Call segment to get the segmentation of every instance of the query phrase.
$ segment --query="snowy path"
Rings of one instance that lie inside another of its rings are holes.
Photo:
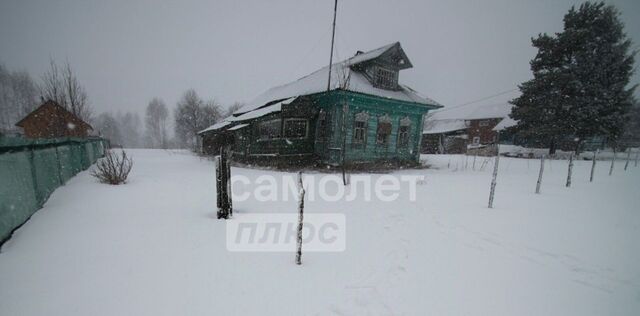
[[[55,192],[43,208],[3,246],[0,256],[0,315],[327,315],[636,315],[640,307],[640,216],[639,206],[640,167],[624,172],[620,161],[612,177],[607,176],[608,162],[599,162],[594,184],[588,182],[590,162],[576,161],[572,188],[565,188],[566,161],[548,161],[541,195],[533,195],[539,164],[536,160],[502,159],[494,209],[486,208],[491,169],[491,161],[480,171],[471,171],[471,158],[465,171],[462,157],[428,156],[427,161],[439,169],[399,171],[395,174],[426,174],[427,182],[418,186],[417,202],[404,199],[392,202],[370,201],[308,202],[306,213],[342,212],[347,220],[347,251],[338,253],[304,253],[302,268],[293,265],[294,253],[242,253],[226,251],[224,222],[215,219],[213,164],[184,152],[133,150],[134,166],[129,185],[113,187],[97,183],[84,171]],[[295,212],[296,202],[259,202],[252,199],[234,204],[236,212]],[[263,174],[282,175],[276,172],[235,168],[231,171],[253,179]]]

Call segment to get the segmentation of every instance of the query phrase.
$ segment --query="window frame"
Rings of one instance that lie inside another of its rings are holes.
[[[352,133],[353,131],[352,144],[355,146],[362,146],[362,150],[366,147],[369,122],[370,115],[367,112],[363,111],[354,114],[353,118],[353,122]],[[359,129],[361,132],[362,139],[357,139],[358,131]],[[362,126],[358,126],[357,127],[358,123],[362,123]]]
[[[410,125],[400,125],[398,129],[398,134],[397,147],[402,148],[410,147],[409,146]],[[406,129],[403,133],[402,129]]]
[[[263,121],[257,123],[258,131],[258,137],[257,141],[261,142],[266,141],[270,141],[282,139],[283,133],[282,126],[283,120],[280,118],[275,118]],[[266,137],[268,138],[263,137],[262,128],[263,126],[274,122],[278,122],[279,123],[279,127],[278,129],[279,133],[278,137]]]
[[[407,116],[403,117],[405,118],[400,119],[399,123],[397,140],[396,147],[399,148],[407,148],[409,147],[411,132],[411,127],[412,123],[411,119]],[[406,131],[402,132],[401,130],[406,127]],[[404,133],[404,138],[403,136]]]
[[[366,142],[367,121],[357,120],[355,121],[354,122],[354,126],[353,131],[354,135],[353,139],[353,143],[358,145],[365,144]],[[358,135],[360,131],[360,137],[359,139]],[[358,124],[362,124],[359,127]]]
[[[325,110],[321,109],[318,114],[318,117],[316,127],[316,142],[326,142],[328,137],[327,137],[329,133],[327,131],[329,128],[329,115]]]
[[[373,79],[375,86],[386,89],[396,89],[398,85],[398,75],[397,71],[379,66],[374,69]]]
[[[389,146],[389,139],[393,132],[393,124],[389,115],[388,114],[384,114],[384,115],[378,117],[378,122],[376,130],[376,143],[377,145],[382,147],[382,146],[386,147]],[[384,123],[389,125],[389,131],[387,135],[385,136],[383,141],[381,141],[380,137],[381,127]]]
[[[282,126],[281,137],[285,139],[307,139],[309,134],[309,120],[305,118],[284,118]],[[289,137],[286,135],[287,129],[287,123],[290,122],[303,122],[305,123],[304,136],[298,137]]]

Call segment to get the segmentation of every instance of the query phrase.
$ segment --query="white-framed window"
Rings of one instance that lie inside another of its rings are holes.
[[[398,131],[398,139],[397,146],[400,147],[407,147],[409,144],[409,134],[410,132],[411,120],[407,117],[404,118],[400,120],[400,125]]]
[[[387,145],[389,140],[389,137],[391,133],[392,129],[392,124],[389,115],[385,114],[386,115],[382,116],[378,119],[378,123],[376,137],[376,143],[379,145]]]
[[[308,120],[300,118],[288,118],[284,120],[284,137],[287,138],[302,139],[307,137],[308,131]]]
[[[358,144],[362,144],[365,143],[366,131],[366,122],[362,121],[356,121],[354,124],[354,143]]]
[[[281,138],[281,119],[272,119],[274,120],[263,121],[258,124],[259,136],[259,140],[270,140],[277,139]]]
[[[479,120],[479,125],[480,127],[484,127],[489,126],[489,121],[487,120],[481,120],[480,122]]]
[[[474,138],[473,136],[473,144],[475,145],[479,145],[480,143],[480,138],[479,136],[475,136]]]
[[[374,81],[376,86],[389,89],[395,89],[397,86],[397,72],[395,71],[379,67],[377,67],[375,71]]]
[[[356,113],[354,119],[353,136],[353,144],[366,144],[366,139],[367,129],[369,117],[368,113],[364,112]]]

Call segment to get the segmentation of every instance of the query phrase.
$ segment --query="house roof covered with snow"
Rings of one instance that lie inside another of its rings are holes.
[[[427,119],[430,120],[440,120],[455,119],[470,120],[508,117],[512,107],[512,105],[507,103],[503,103],[499,104],[473,104],[448,108],[447,107],[433,111]]]
[[[402,49],[398,41],[367,52],[359,52],[353,57],[320,69],[295,81],[282,85],[274,87],[261,94],[236,111],[232,115],[221,122],[199,132],[202,133],[227,128],[232,122],[244,121],[280,111],[282,104],[288,104],[294,101],[296,97],[318,93],[327,91],[327,82],[331,68],[331,82],[330,91],[339,89],[407,102],[439,107],[443,106],[434,100],[422,95],[410,87],[399,83],[397,89],[392,90],[375,87],[372,83],[361,71],[355,70],[360,65],[389,54],[393,54],[398,61],[398,69],[412,68],[412,64]]]
[[[228,130],[235,130],[240,129],[239,125],[234,126],[230,127],[233,123],[246,121],[260,117],[270,114],[280,112],[283,104],[285,105],[289,104],[294,101],[295,101],[295,97],[283,100],[258,109],[253,111],[247,112],[237,116],[230,116],[215,124],[197,133],[199,134],[216,130],[220,130],[224,128],[228,128]],[[243,127],[247,124],[239,124]]]
[[[492,130],[495,131],[501,131],[507,128],[517,125],[517,121],[508,116],[507,116],[498,123]]]
[[[198,134],[216,130],[221,129],[231,124],[232,122],[226,119],[222,121],[214,124],[207,128],[198,132]]]
[[[516,124],[508,116],[512,108],[511,104],[506,103],[502,104],[473,104],[448,108],[439,109],[429,114],[425,121],[424,134],[432,134],[445,133],[458,130],[467,129],[466,121],[473,120],[499,118],[503,119],[498,125],[502,124],[505,125],[502,129]]]
[[[377,88],[361,73],[352,69],[353,66],[375,59],[392,50],[402,51],[404,68],[412,67],[410,62],[400,47],[400,43],[396,42],[367,52],[361,53],[343,61],[331,65],[331,83],[330,90],[340,89],[408,102],[430,105],[442,106],[437,102],[421,94],[401,83],[398,90],[390,90]],[[327,81],[329,74],[329,65],[295,81],[269,89],[235,112],[234,116],[257,109],[277,100],[323,92],[327,91]]]
[[[468,126],[465,120],[455,119],[445,119],[441,120],[429,120],[425,121],[424,134],[435,134],[446,133],[466,129]]]

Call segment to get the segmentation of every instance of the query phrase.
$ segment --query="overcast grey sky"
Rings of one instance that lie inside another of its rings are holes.
[[[333,0],[266,1],[262,0],[226,1],[158,1],[144,0],[106,1],[0,0],[0,61],[10,68],[26,70],[38,78],[46,70],[50,56],[61,62],[69,60],[87,89],[95,112],[134,110],[140,114],[153,96],[162,97],[172,108],[184,89],[193,88],[204,98],[214,98],[225,105],[238,101],[248,101],[270,87],[292,81],[328,64]],[[566,0],[403,1],[339,0],[335,54],[339,60],[348,57],[358,50],[368,50],[399,40],[415,67],[401,72],[400,81],[447,106],[453,106],[514,88],[519,83],[530,78],[529,61],[535,54],[529,39],[541,32],[554,32],[562,30],[562,18],[571,5],[583,2]],[[619,8],[628,33],[637,49],[640,40],[640,1],[634,0],[609,1]],[[503,102],[512,97],[512,93],[485,102]],[[636,74],[633,82],[640,82],[640,75]]]

